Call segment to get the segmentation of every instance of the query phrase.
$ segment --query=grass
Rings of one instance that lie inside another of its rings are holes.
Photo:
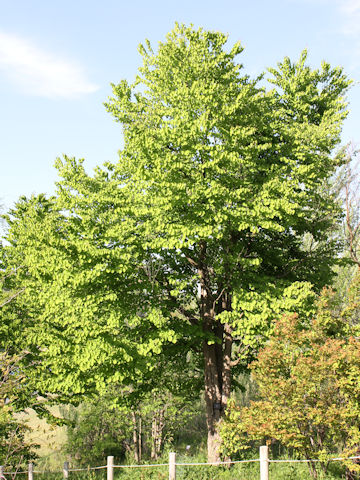
[[[227,466],[184,466],[178,465],[176,471],[176,476],[177,480],[259,480],[260,475],[259,470],[259,463],[243,463],[234,465],[230,468]],[[311,478],[307,465],[304,463],[270,463],[269,476],[270,480],[310,480]],[[151,468],[133,468],[115,469],[114,474],[114,480],[168,480],[168,466],[160,466]],[[106,469],[87,472],[70,472],[69,477],[70,480],[106,480]],[[345,479],[345,475],[340,462],[334,462],[330,465],[329,472],[325,475],[319,472],[318,480],[336,480]],[[178,455],[177,463],[199,463],[205,461],[202,455],[190,457],[186,455],[182,456]],[[61,473],[55,474],[44,473],[34,474],[34,480],[61,480],[63,477]],[[161,459],[161,463],[166,463],[168,457]],[[17,477],[23,479],[23,475]]]
[[[35,450],[40,459],[37,462],[37,469],[50,471],[61,470],[65,459],[61,449],[67,440],[66,429],[65,425],[63,427],[51,425],[45,419],[39,418],[35,411],[32,409],[26,409],[25,411],[17,415],[31,428],[30,432],[26,434],[26,440],[27,442],[39,445],[39,449]],[[50,407],[51,412],[54,416],[61,417],[58,406]]]
[[[40,449],[36,452],[40,455],[35,470],[46,472],[34,474],[34,480],[63,480],[62,469],[63,463],[66,459],[61,451],[66,441],[66,427],[54,427],[50,425],[43,419],[39,419],[33,410],[29,410],[24,415],[27,422],[33,430],[29,440],[40,445]],[[230,468],[226,466],[176,466],[177,480],[259,480],[259,463],[243,463],[234,465]],[[269,480],[311,480],[307,465],[303,463],[271,463],[269,469]],[[114,469],[114,480],[168,480],[168,467],[164,467],[144,468],[134,468]],[[69,480],[106,480],[106,469],[93,471],[73,472],[69,473]],[[324,476],[320,471],[318,480],[337,480],[346,479],[340,462],[335,462],[330,465],[329,472]],[[199,463],[206,462],[205,449],[201,449],[202,453],[195,455],[177,454],[177,463]],[[258,458],[258,450],[253,452],[248,452],[247,458]],[[159,463],[167,463],[169,457],[165,454]],[[17,475],[17,479],[26,480],[26,475]],[[54,415],[59,416],[59,411],[53,410]],[[178,451],[186,451],[178,445]],[[49,471],[59,471],[59,473],[49,473]],[[283,452],[284,458],[290,457]],[[106,465],[106,458],[102,464]]]
[[[177,480],[259,480],[259,464],[238,464],[231,468],[207,466],[183,467],[177,467]],[[308,480],[311,478],[306,465],[298,464],[271,464],[269,476],[270,480]],[[167,467],[160,467],[151,469],[115,469],[114,480],[168,480],[168,471]],[[70,473],[69,479],[74,480],[106,480],[106,470],[93,472]],[[43,474],[34,474],[34,480],[60,480],[63,478],[61,474],[53,474],[45,473]],[[338,472],[333,472],[325,476],[320,475],[318,480],[334,480],[345,479],[345,475]],[[23,478],[22,474],[19,478]]]

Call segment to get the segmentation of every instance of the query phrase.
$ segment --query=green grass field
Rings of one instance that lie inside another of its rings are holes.
[[[259,465],[255,464],[250,464],[246,465],[242,464],[231,468],[203,466],[185,467],[177,466],[177,480],[259,480]],[[115,469],[114,480],[168,480],[168,471],[167,467],[157,467],[159,468],[129,469]],[[296,466],[288,464],[274,464],[270,466],[270,472],[269,476],[270,480],[308,480],[311,478],[306,465],[295,464]],[[73,480],[106,480],[106,470],[95,471],[97,472],[70,473],[69,478]],[[43,473],[45,474],[34,474],[34,480],[62,480],[62,473],[56,474]],[[334,480],[345,479],[345,475],[335,471],[325,476],[320,474],[317,480]]]
[[[37,469],[53,471],[62,469],[63,463],[66,459],[62,452],[62,448],[66,441],[66,427],[63,427],[51,425],[44,419],[39,418],[34,410],[28,409],[18,416],[31,428],[25,439],[31,443],[38,444],[40,448],[36,450],[39,457],[37,464]],[[55,406],[50,408],[51,413],[55,416],[60,417],[59,408]]]

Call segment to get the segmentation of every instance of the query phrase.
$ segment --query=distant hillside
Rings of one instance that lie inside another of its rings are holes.
[[[40,458],[38,459],[37,466],[41,469],[48,470],[61,469],[66,458],[64,453],[62,453],[62,448],[66,441],[66,427],[62,427],[50,425],[45,419],[40,419],[33,409],[27,409],[25,412],[17,415],[28,424],[32,431],[27,435],[27,439],[31,442],[40,445],[40,448],[36,451]],[[61,417],[59,407],[50,407],[51,412],[54,416]]]

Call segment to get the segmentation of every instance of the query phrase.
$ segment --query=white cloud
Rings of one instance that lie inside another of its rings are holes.
[[[59,58],[53,54],[39,48],[29,41],[16,35],[0,32],[0,73],[3,72],[9,79],[15,83],[26,93],[37,96],[71,98],[77,97],[84,94],[88,94],[96,91],[99,87],[87,80],[82,68],[75,62]]]

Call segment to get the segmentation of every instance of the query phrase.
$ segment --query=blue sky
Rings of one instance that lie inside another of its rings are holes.
[[[343,142],[360,142],[359,120],[360,116],[360,0],[238,0],[133,1],[113,0],[52,0],[0,0],[0,203],[5,211],[11,207],[19,196],[43,192],[52,194],[56,180],[55,159],[63,154],[85,159],[85,164],[89,171],[106,161],[116,161],[118,149],[122,146],[121,128],[104,109],[103,103],[111,93],[110,82],[116,83],[125,78],[132,81],[141,62],[136,46],[147,37],[155,47],[174,26],[175,21],[229,33],[229,43],[240,40],[245,48],[241,60],[250,75],[254,75],[275,64],[286,55],[295,60],[303,48],[309,49],[309,64],[315,67],[324,59],[334,65],[341,65],[355,83],[348,96],[351,111],[343,130]]]

